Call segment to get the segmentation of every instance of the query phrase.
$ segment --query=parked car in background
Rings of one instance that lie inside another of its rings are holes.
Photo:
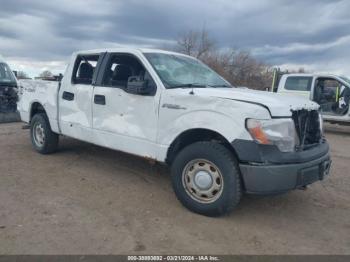
[[[276,194],[303,187],[322,179],[329,174],[330,166],[329,146],[322,133],[322,120],[318,111],[319,106],[305,98],[288,97],[281,95],[233,87],[224,79],[197,59],[178,53],[149,49],[121,48],[77,52],[73,54],[62,80],[59,84],[47,81],[23,82],[20,100],[18,106],[22,121],[30,124],[30,136],[34,149],[40,153],[45,154],[54,152],[58,145],[59,135],[63,135],[168,164],[171,168],[173,189],[181,203],[192,211],[209,216],[218,216],[231,211],[239,202],[243,193],[260,194]]]
[[[5,61],[3,57],[0,56],[0,113],[16,112],[17,92],[17,80],[14,74],[11,70],[10,68]]]
[[[320,105],[320,110],[324,120],[331,122],[342,124],[350,124],[350,113],[349,109],[350,105],[350,79],[340,76],[328,74],[282,74],[275,82],[275,86],[274,91],[278,93],[290,95],[296,95],[306,97]]]

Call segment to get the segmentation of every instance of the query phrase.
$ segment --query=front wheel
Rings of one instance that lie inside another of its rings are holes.
[[[48,154],[53,152],[56,151],[58,144],[58,136],[56,133],[52,132],[49,121],[45,113],[40,113],[35,115],[34,115],[31,121],[30,135],[32,144],[36,151],[37,151],[42,154]]]
[[[218,143],[212,142],[198,142],[184,148],[176,157],[172,165],[172,182],[175,193],[177,197],[184,206],[194,212],[208,216],[219,216],[227,213],[234,209],[239,203],[242,193],[240,175],[237,161],[231,152],[224,146]]]

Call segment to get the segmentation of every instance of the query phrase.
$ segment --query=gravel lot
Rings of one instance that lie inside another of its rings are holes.
[[[305,191],[297,190],[284,195],[269,197],[245,196],[238,208],[228,216],[220,218],[209,218],[194,214],[183,208],[176,198],[172,190],[167,168],[157,165],[151,165],[145,160],[136,157],[65,138],[61,139],[59,153],[47,156],[40,155],[33,151],[29,139],[29,131],[21,129],[22,123],[0,124],[0,254],[186,254],[350,254],[350,128],[340,128],[336,133],[328,131],[327,136],[332,147],[333,165],[331,176],[325,181],[312,185]]]

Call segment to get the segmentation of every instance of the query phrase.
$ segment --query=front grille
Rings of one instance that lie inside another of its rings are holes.
[[[318,110],[313,110],[309,111],[304,109],[300,110],[292,111],[292,117],[294,121],[297,134],[298,134],[300,144],[296,147],[298,151],[305,150],[314,146],[318,144],[322,141],[322,135],[320,125],[321,120],[319,114]]]

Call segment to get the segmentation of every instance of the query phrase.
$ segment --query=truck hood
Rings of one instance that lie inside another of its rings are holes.
[[[223,99],[227,99],[250,103],[256,104],[263,107],[267,108],[270,112],[271,116],[276,117],[286,117],[292,115],[291,110],[298,110],[302,109],[311,110],[317,110],[319,107],[319,105],[311,101],[307,98],[275,93],[264,91],[260,91],[248,89],[232,88],[202,88],[200,89],[195,89],[195,95],[214,97]]]

